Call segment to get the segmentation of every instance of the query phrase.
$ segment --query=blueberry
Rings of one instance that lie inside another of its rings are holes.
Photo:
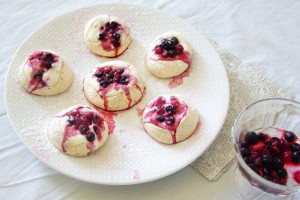
[[[281,170],[280,168],[277,172],[277,173],[280,179],[281,178],[285,178],[287,176],[287,172],[283,167]]]
[[[242,141],[241,144],[241,148],[248,148],[249,147],[249,143],[246,141]]]
[[[172,58],[173,58],[177,55],[176,51],[171,49],[171,50],[168,51],[168,56]]]
[[[169,125],[173,125],[175,122],[175,118],[172,116],[171,116],[166,119],[166,123]]]
[[[246,157],[251,155],[251,153],[248,149],[244,148],[240,148],[242,149],[240,151],[243,157]]]
[[[45,56],[45,60],[48,61],[53,62],[54,58],[51,53],[47,53]]]
[[[46,60],[45,63],[45,68],[50,69],[52,67],[52,63],[54,62]]]
[[[262,165],[266,167],[270,166],[272,163],[272,157],[270,155],[266,154],[262,156]]]
[[[172,45],[177,45],[179,43],[177,38],[176,37],[172,37],[170,40]]]
[[[165,38],[161,40],[161,44],[166,44],[168,40],[168,39]]]
[[[121,45],[120,44],[119,41],[113,39],[111,42],[114,47],[117,48]]]
[[[115,21],[113,21],[111,22],[109,27],[113,30],[117,28],[119,24]]]
[[[103,73],[99,71],[96,71],[94,75],[99,78],[103,76]]]
[[[253,144],[257,143],[258,139],[257,134],[254,132],[248,132],[245,137],[245,139],[249,144]]]
[[[175,110],[174,106],[170,105],[169,105],[165,107],[165,109],[167,112]]]
[[[255,165],[254,163],[250,163],[248,166],[255,172],[258,174],[259,174],[259,170],[258,169]]]
[[[267,139],[267,135],[263,133],[259,133],[258,136],[258,140],[263,141],[265,141]]]
[[[101,42],[102,41],[106,40],[106,35],[103,31],[102,33],[100,33],[98,38]]]
[[[292,161],[295,163],[299,163],[300,161],[300,152],[298,151],[296,151],[292,153]]]
[[[264,167],[262,170],[263,175],[270,175],[271,174],[271,170],[268,168]]]
[[[296,143],[295,143],[291,145],[291,151],[293,152],[300,151],[300,144]]]
[[[253,159],[250,157],[245,157],[244,160],[247,165],[252,164],[250,163],[254,163]]]
[[[100,118],[98,117],[100,116],[95,115],[93,115],[92,120],[95,124]]]
[[[294,133],[290,131],[287,131],[284,136],[285,140],[289,142],[293,142],[294,141],[296,137]]]
[[[93,131],[94,129],[95,134],[98,134],[99,128],[97,126],[93,126]]]
[[[120,81],[119,79],[119,83],[124,85],[128,84],[129,80],[129,77],[127,76],[121,76]]]
[[[109,82],[105,80],[101,80],[103,81],[100,81],[100,86],[103,86],[105,89],[109,84]]]
[[[165,121],[165,117],[162,115],[158,115],[156,119],[158,122],[162,122]]]
[[[79,126],[79,130],[81,134],[85,134],[89,129],[87,125],[83,125],[83,124]]]
[[[68,120],[69,124],[73,124],[75,121],[75,117],[72,115],[70,115]]]
[[[86,139],[90,142],[93,142],[95,139],[95,134],[91,132],[90,132],[86,135]]]
[[[114,77],[114,72],[110,72],[112,73],[106,74],[106,77],[109,79],[113,79]]]
[[[121,35],[118,33],[114,33],[112,37],[113,37],[114,40],[118,41],[120,39]]]
[[[281,159],[277,157],[273,159],[273,165],[275,169],[279,169],[283,168],[284,165]]]

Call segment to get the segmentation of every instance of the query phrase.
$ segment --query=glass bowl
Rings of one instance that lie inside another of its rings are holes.
[[[243,175],[239,179],[237,174],[234,175],[235,180],[239,186],[244,181],[248,183],[252,187],[257,190],[266,194],[270,194],[275,196],[287,196],[300,190],[300,185],[295,182],[288,170],[288,180],[286,185],[283,185],[269,181],[262,177],[251,169],[246,163],[241,154],[241,143],[247,132],[253,131],[257,133],[261,132],[270,134],[277,137],[276,134],[281,134],[285,130],[294,132],[297,137],[300,138],[300,103],[292,100],[277,98],[270,98],[257,101],[245,107],[239,114],[233,125],[232,132],[232,141],[233,141],[236,158],[238,162],[236,173]],[[243,198],[250,191],[240,191],[246,188],[239,187],[238,189]],[[297,143],[299,143],[298,139]],[[248,199],[254,198],[252,197]]]

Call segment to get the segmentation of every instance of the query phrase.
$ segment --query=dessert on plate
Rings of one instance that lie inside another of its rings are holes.
[[[147,53],[145,63],[149,71],[154,75],[161,78],[168,78],[180,75],[182,73],[189,67],[192,61],[192,49],[190,45],[186,39],[177,32],[169,32],[158,36],[151,45]]]
[[[86,106],[73,106],[66,109],[57,114],[50,122],[48,126],[48,136],[50,140],[56,148],[67,154],[74,156],[86,156],[103,146],[106,141],[108,137],[108,125],[99,113],[95,110],[90,107]]]
[[[135,67],[129,63],[122,61],[111,61],[103,63],[93,71],[87,75],[84,79],[83,84],[84,93],[88,100],[94,105],[101,109],[111,111],[115,111],[127,109],[134,105],[142,98],[144,90],[144,83],[142,79],[139,75]]]
[[[193,133],[197,126],[199,122],[199,116],[198,111],[182,100],[178,97],[173,95],[169,96],[165,95],[163,96],[159,96],[153,99],[145,108],[143,115],[143,125],[146,132],[156,140],[159,142],[167,144],[174,144],[182,141],[188,138]]]
[[[62,57],[51,51],[45,50],[41,50],[33,52],[29,55],[20,68],[19,73],[19,80],[23,88],[29,93],[40,95],[55,95],[63,92],[68,89],[72,82],[72,72],[70,67],[67,63]]]
[[[84,34],[84,39],[87,45],[90,49],[92,51],[96,54],[106,57],[114,57],[118,56],[124,52],[128,47],[131,41],[130,30],[128,26],[123,22],[114,16],[103,15],[99,15],[89,20],[85,27]]]

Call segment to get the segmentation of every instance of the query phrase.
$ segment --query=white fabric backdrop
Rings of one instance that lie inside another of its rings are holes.
[[[121,1],[93,0],[80,1],[62,0],[35,1],[31,0],[18,1],[0,0],[0,25],[1,29],[0,36],[1,45],[0,56],[0,97],[0,199],[143,199],[200,199],[239,199],[231,183],[232,168],[216,182],[209,182],[191,167],[187,167],[179,172],[166,178],[156,181],[139,185],[127,186],[102,186],[78,181],[60,174],[49,168],[35,158],[19,140],[8,120],[4,104],[4,87],[5,75],[11,59],[21,42],[27,38],[29,34],[53,18],[66,12],[87,5],[102,3],[123,2]],[[125,2],[134,4],[161,9],[181,18],[202,32],[215,40],[222,46],[228,49],[246,63],[251,65],[257,70],[263,73],[272,80],[295,94],[297,100],[300,101],[300,57],[298,53],[300,49],[300,2],[294,1],[240,1],[236,0],[220,1],[176,1],[166,0],[162,1],[130,0]]]

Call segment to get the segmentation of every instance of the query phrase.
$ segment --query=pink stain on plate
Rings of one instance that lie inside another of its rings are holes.
[[[100,109],[97,109],[98,111],[102,116],[107,123],[108,125],[109,130],[109,134],[112,134],[113,133],[115,128],[115,124],[114,117],[118,116],[117,115],[117,113],[115,112],[104,111]]]
[[[138,116],[142,116],[143,113],[145,108],[141,109],[142,108],[136,108],[137,114]]]
[[[181,74],[175,77],[171,78],[171,80],[170,80],[168,85],[170,89],[174,88],[183,84],[183,80],[185,77],[189,77],[191,71],[191,67],[188,67],[186,71],[185,71]]]
[[[133,179],[138,181],[139,179],[140,181],[140,174],[138,170],[134,170],[133,172],[134,173],[133,178]]]

